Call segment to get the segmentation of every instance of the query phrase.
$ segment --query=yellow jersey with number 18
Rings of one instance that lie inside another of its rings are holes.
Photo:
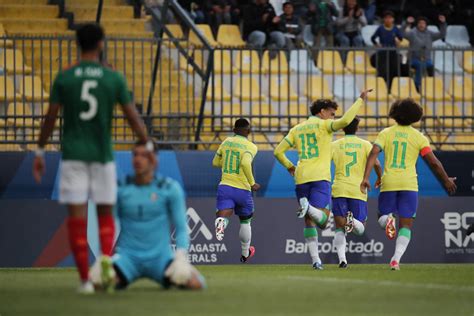
[[[381,150],[385,152],[384,163],[384,171],[382,181],[381,191],[418,191],[418,185],[416,167],[416,163],[419,155],[425,155],[431,151],[429,140],[419,131],[410,126],[395,125],[381,131],[374,142]]]
[[[246,137],[235,135],[224,140],[217,151],[212,164],[217,167],[221,167],[222,172],[222,176],[220,184],[251,191],[251,186],[255,184],[252,172],[252,162],[258,151],[257,146],[247,139]]]
[[[362,200],[367,202],[367,194],[362,193],[360,190],[360,184],[363,179],[367,158],[372,148],[372,144],[369,142],[354,135],[346,135],[346,136],[332,143],[332,157],[335,167],[335,175],[332,190],[332,196],[335,198],[342,197]]]

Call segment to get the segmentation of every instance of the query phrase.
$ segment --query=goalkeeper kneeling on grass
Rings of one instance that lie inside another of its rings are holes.
[[[167,288],[173,285],[183,288],[198,289],[205,287],[205,281],[202,275],[188,262],[187,253],[189,242],[186,214],[185,198],[181,186],[175,181],[162,175],[155,176],[157,161],[155,153],[151,152],[143,145],[135,145],[133,152],[133,161],[134,175],[128,176],[119,188],[116,209],[116,215],[120,223],[121,230],[116,245],[113,261],[115,273],[116,289],[124,289],[131,283],[140,278],[148,278],[160,283],[163,287]],[[95,265],[91,270],[91,280],[98,285],[101,273],[108,273],[102,270],[99,265]],[[176,229],[176,251],[173,252],[171,242],[171,225]]]

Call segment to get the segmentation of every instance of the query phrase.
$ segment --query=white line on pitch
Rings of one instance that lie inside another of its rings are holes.
[[[314,281],[319,282],[338,283],[342,283],[346,284],[350,283],[355,284],[378,285],[383,286],[395,286],[409,288],[431,289],[440,290],[474,291],[474,286],[463,286],[442,284],[428,283],[419,284],[415,283],[410,283],[394,281],[373,281],[358,279],[343,279],[328,277],[316,277],[294,276],[288,276],[287,279],[296,280]]]

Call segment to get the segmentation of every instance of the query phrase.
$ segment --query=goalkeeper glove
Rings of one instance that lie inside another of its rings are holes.
[[[165,276],[169,278],[174,284],[183,286],[187,284],[187,282],[191,279],[192,273],[192,265],[188,262],[187,257],[187,251],[180,249],[178,249],[175,254],[175,258],[169,266],[165,272]]]

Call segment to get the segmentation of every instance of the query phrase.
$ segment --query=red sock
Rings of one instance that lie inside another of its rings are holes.
[[[78,217],[68,217],[68,229],[70,246],[73,253],[78,270],[82,281],[88,280],[88,271],[89,267],[88,256],[89,248],[88,250],[87,233],[87,223],[86,218]]]
[[[107,256],[111,256],[113,251],[114,240],[115,232],[115,227],[114,218],[112,214],[104,214],[98,216],[99,233],[99,237],[101,246],[102,254]]]

